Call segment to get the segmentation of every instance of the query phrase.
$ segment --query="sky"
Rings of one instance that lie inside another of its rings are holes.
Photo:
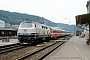
[[[60,23],[71,24],[69,25],[73,24],[76,24],[76,21],[75,16],[83,14],[86,14],[87,12],[87,10],[86,5],[88,0],[0,0],[0,10],[3,10],[13,12],[26,13],[27,14],[34,15],[42,17],[44,17],[44,18],[56,23]]]

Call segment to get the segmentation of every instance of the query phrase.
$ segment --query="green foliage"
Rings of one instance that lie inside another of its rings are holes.
[[[26,14],[22,13],[12,12],[0,10],[0,20],[4,20],[6,22],[4,23],[9,23],[13,25],[16,25],[14,24],[19,25],[21,22],[26,21],[32,21],[43,22],[41,23],[45,22],[43,23],[49,26],[58,27],[60,27],[62,29],[70,31],[72,33],[74,33],[78,28],[77,29],[75,25],[71,25],[59,23],[55,23],[49,20],[42,17],[31,15]],[[66,28],[66,26],[67,26],[67,27]],[[75,29],[76,29],[76,30],[75,31]]]

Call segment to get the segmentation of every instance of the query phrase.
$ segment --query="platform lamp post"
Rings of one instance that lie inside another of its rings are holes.
[[[65,30],[65,35],[68,33],[66,32],[67,30],[67,25],[66,23]],[[67,19],[66,17],[65,19]]]
[[[65,30],[67,30],[67,24],[65,27]],[[67,19],[66,17],[65,19]]]
[[[67,30],[68,26],[67,24],[66,24],[65,29],[66,30],[65,33],[66,34],[68,33],[66,32],[68,29]],[[72,22],[67,22],[67,23],[71,23]],[[70,19],[64,18],[68,20]]]
[[[75,26],[74,24],[73,30],[74,32],[73,33],[75,34]],[[72,20],[70,20],[66,18],[64,19],[66,19],[70,21]],[[71,23],[71,22],[67,22],[67,23]],[[73,20],[72,23],[73,22],[74,22]]]

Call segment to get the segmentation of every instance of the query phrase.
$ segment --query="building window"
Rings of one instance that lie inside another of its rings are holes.
[[[2,31],[1,34],[4,34],[4,31]]]
[[[11,32],[8,33],[11,34]]]

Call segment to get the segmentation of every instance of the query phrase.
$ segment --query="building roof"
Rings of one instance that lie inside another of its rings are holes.
[[[15,29],[10,28],[6,28],[2,27],[4,28],[0,28],[0,30],[9,30],[12,31],[10,30],[14,31],[18,31]]]
[[[90,13],[87,14],[79,15],[76,16],[76,24],[79,28],[80,26],[80,25],[88,23],[90,23]]]

